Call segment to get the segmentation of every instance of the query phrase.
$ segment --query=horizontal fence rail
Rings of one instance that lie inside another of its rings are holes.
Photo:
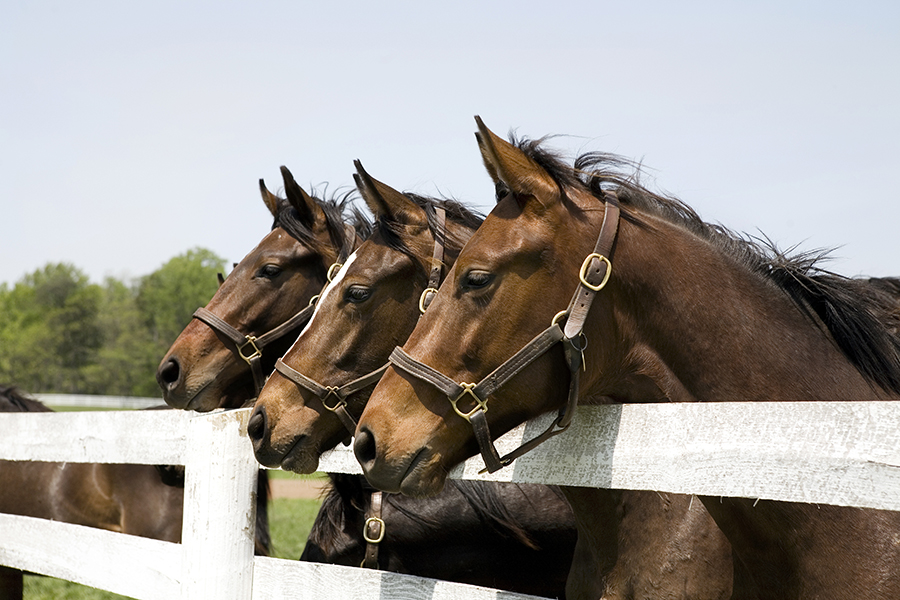
[[[161,406],[165,406],[165,401],[160,397],[107,396],[103,395],[66,394],[36,393],[31,396],[48,406],[57,407],[96,408],[111,409],[141,409]]]
[[[21,413],[0,415],[0,459],[187,465],[183,544],[172,544],[57,523],[0,514],[0,564],[61,577],[138,598],[217,598],[276,600],[283,598],[375,598],[513,600],[526,596],[397,574],[252,556],[252,513],[257,466],[245,431],[250,409],[200,416],[177,411],[110,413]],[[826,402],[818,403],[729,403],[580,406],[570,429],[495,474],[479,474],[484,462],[475,457],[450,472],[456,478],[647,490],[716,496],[731,496],[900,510],[900,447],[895,440],[900,427],[900,402]],[[507,433],[497,443],[502,454],[544,430],[553,416],[548,414]],[[321,471],[360,473],[350,448],[341,447],[322,456]],[[120,564],[129,576],[115,575]],[[140,564],[138,575],[129,574]]]

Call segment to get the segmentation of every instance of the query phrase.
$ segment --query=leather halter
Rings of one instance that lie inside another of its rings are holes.
[[[609,258],[616,238],[620,211],[617,196],[612,192],[604,192],[605,214],[594,250],[583,262],[579,274],[579,284],[567,309],[557,314],[553,319],[551,325],[493,371],[477,383],[457,382],[429,366],[411,357],[401,347],[396,347],[390,356],[390,362],[394,367],[434,386],[448,397],[455,412],[471,424],[488,472],[495,472],[548,439],[566,430],[572,420],[578,400],[579,378],[584,361],[583,354],[585,347],[583,326],[595,296],[608,282],[612,266]],[[501,458],[492,440],[486,418],[489,397],[507,382],[559,342],[562,342],[566,359],[570,372],[570,382],[567,404],[560,409],[557,417],[543,433]],[[465,397],[475,403],[470,411],[464,412],[457,404]],[[560,327],[559,320],[566,318],[565,327]]]
[[[256,395],[258,395],[265,383],[267,374],[263,374],[261,362],[262,352],[265,346],[307,323],[312,316],[318,295],[311,298],[307,306],[289,319],[266,333],[259,336],[244,334],[204,307],[198,308],[192,316],[208,325],[212,329],[225,335],[234,345],[236,354],[250,366],[254,381]],[[345,224],[345,237],[337,258],[337,262],[331,265],[327,273],[328,282],[347,259],[353,248],[356,235],[355,230],[350,226]]]
[[[366,543],[366,549],[364,558],[359,567],[374,569],[378,569],[378,557],[380,544],[383,540],[385,535],[386,526],[382,516],[383,492],[375,490],[371,495],[369,508],[366,512],[367,517],[363,527],[363,537]]]
[[[307,390],[320,399],[326,409],[336,414],[352,437],[355,433],[357,422],[346,409],[346,398],[358,391],[376,385],[388,367],[389,363],[365,375],[339,386],[326,386],[319,383],[286,364],[280,357],[275,363],[275,370],[297,385]],[[428,288],[420,295],[419,308],[423,314],[440,283],[444,248],[444,241],[445,209],[435,206],[437,225],[434,239],[433,262],[429,277]],[[334,405],[330,407],[327,401],[332,395],[335,399]]]

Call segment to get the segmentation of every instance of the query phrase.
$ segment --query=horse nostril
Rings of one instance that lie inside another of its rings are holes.
[[[173,357],[163,363],[158,369],[156,377],[159,384],[164,390],[170,390],[176,387],[180,380],[181,374],[181,370],[177,359]]]
[[[248,423],[248,433],[253,443],[258,444],[264,438],[267,428],[267,414],[264,406],[259,406],[254,411]]]
[[[355,436],[354,447],[354,452],[358,461],[362,467],[364,471],[368,471],[371,465],[374,461],[376,457],[376,445],[374,435],[367,428],[362,427]]]

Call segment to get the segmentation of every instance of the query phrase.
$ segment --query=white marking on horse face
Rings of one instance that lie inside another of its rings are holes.
[[[312,316],[288,352],[292,351],[297,344],[310,327],[326,297],[344,278],[349,266],[352,264],[356,257],[356,252],[353,252],[348,258],[339,270],[332,281],[327,284],[323,289],[318,299]]]

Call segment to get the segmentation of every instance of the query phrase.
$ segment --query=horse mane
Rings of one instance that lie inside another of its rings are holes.
[[[360,238],[367,239],[372,231],[372,224],[353,202],[356,198],[355,189],[343,193],[337,192],[326,199],[319,198],[314,188],[310,194],[325,214],[326,226],[333,247],[343,251],[346,245],[354,241],[346,239],[344,223],[349,223]],[[279,226],[300,243],[318,252],[323,252],[327,250],[307,225],[300,220],[297,212],[286,199],[279,197],[278,213],[273,222],[272,230]]]
[[[318,546],[328,553],[332,552],[339,542],[339,537],[346,528],[344,514],[365,513],[370,501],[371,493],[375,490],[361,476],[340,474],[329,474],[331,485],[322,503],[319,515],[309,535],[309,542]],[[447,486],[457,489],[473,510],[478,519],[484,526],[505,536],[516,540],[533,549],[537,549],[537,544],[497,495],[497,486],[482,481],[448,480]],[[412,511],[405,504],[409,500],[397,494],[384,494],[384,502],[414,522],[430,528],[439,527],[443,524],[439,519],[430,518],[422,511]],[[552,487],[557,494],[561,494],[557,487]]]
[[[0,385],[0,412],[52,412],[52,410],[39,401],[32,398],[14,386]]]
[[[640,183],[641,166],[625,158],[609,153],[592,152],[580,155],[570,167],[557,155],[542,147],[544,140],[515,140],[511,141],[551,175],[564,193],[566,187],[577,187],[602,200],[605,190],[615,190],[623,210],[622,217],[641,225],[637,211],[650,213],[682,227],[703,239],[785,293],[816,326],[825,328],[847,359],[869,380],[889,392],[900,394],[900,280],[889,278],[858,279],[845,277],[824,269],[819,265],[829,258],[830,250],[817,250],[805,252],[782,251],[769,239],[737,234],[721,225],[704,222],[693,209],[678,199],[651,192]],[[624,167],[630,169],[631,174],[623,174]]]
[[[480,226],[484,218],[481,214],[473,211],[461,203],[453,199],[428,197],[404,191],[403,195],[425,211],[429,229],[434,239],[440,241],[447,249],[460,250],[469,238],[454,233],[449,227],[439,227],[435,209],[439,207],[444,209],[447,221],[455,223],[472,232]],[[379,228],[388,246],[392,249],[406,254],[415,260],[424,256],[430,256],[431,248],[414,248],[410,246],[412,239],[408,232],[406,224],[388,216],[381,215],[376,221],[375,227]]]

